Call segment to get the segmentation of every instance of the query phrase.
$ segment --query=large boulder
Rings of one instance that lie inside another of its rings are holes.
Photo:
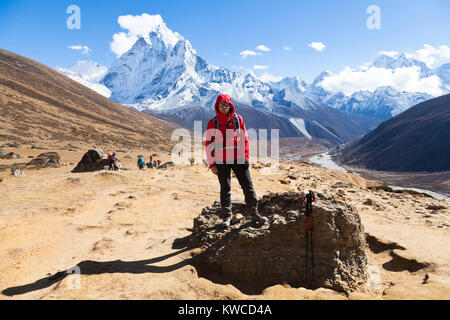
[[[272,285],[288,283],[292,286],[317,288],[323,287],[346,292],[366,289],[367,277],[367,257],[365,251],[366,242],[359,215],[354,208],[333,198],[318,194],[313,209],[314,278],[306,281],[305,267],[306,251],[306,217],[300,207],[303,194],[290,192],[283,194],[268,194],[259,201],[259,212],[270,220],[262,226],[252,223],[249,217],[248,211],[244,204],[233,201],[232,208],[235,215],[242,214],[245,219],[235,219],[239,222],[227,228],[220,225],[223,220],[219,202],[203,209],[201,214],[194,221],[193,233],[189,241],[190,248],[201,248],[195,258],[200,275],[217,277],[230,283],[235,283],[261,289]]]
[[[88,172],[92,172],[102,170],[108,167],[108,159],[107,161],[108,155],[101,149],[92,149],[85,153],[81,160],[77,165],[71,172],[76,173]],[[121,170],[124,166],[118,161],[116,163]]]
[[[33,166],[37,168],[40,168],[52,166],[59,166],[60,164],[60,157],[58,153],[56,152],[46,152],[48,153],[43,153],[39,155],[28,163],[27,166]]]

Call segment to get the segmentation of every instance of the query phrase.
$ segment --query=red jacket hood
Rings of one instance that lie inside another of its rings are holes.
[[[230,96],[226,94],[221,94],[217,97],[215,105],[215,110],[218,117],[218,118],[222,118],[223,117],[228,118],[232,116],[235,112],[235,108],[233,104]],[[218,104],[222,102],[225,102],[230,104],[230,110],[229,114],[225,116],[218,110]]]

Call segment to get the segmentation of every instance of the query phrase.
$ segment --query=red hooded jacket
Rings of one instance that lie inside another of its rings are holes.
[[[218,127],[216,131],[215,124],[215,118],[211,119],[208,123],[207,127],[205,148],[209,166],[212,167],[217,163],[219,164],[236,160],[249,160],[249,141],[247,131],[245,125],[244,120],[240,115],[236,114],[239,121],[239,130],[235,127],[234,120],[235,108],[229,95],[224,94],[220,94],[217,98],[215,105],[215,110],[217,115]],[[230,110],[227,116],[219,112],[218,105],[221,102],[225,102],[230,104]]]

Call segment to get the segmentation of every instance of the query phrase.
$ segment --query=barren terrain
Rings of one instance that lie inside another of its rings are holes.
[[[267,175],[262,164],[252,164],[252,177],[259,197],[271,192],[300,191],[312,190],[333,196],[354,206],[360,214],[368,243],[367,250],[371,278],[368,291],[345,294],[326,289],[308,290],[279,284],[252,295],[245,294],[230,284],[221,284],[199,276],[192,259],[196,251],[186,249],[184,240],[190,235],[193,221],[203,208],[219,199],[219,185],[216,177],[202,164],[158,170],[154,169],[138,170],[136,166],[136,156],[143,153],[146,159],[155,152],[163,162],[170,161],[169,152],[157,150],[124,148],[117,154],[128,170],[75,174],[70,172],[91,145],[75,142],[71,152],[55,143],[42,150],[31,149],[31,145],[22,145],[18,148],[2,147],[7,152],[17,152],[23,159],[0,160],[0,204],[0,299],[450,299],[450,220],[450,202],[406,193],[392,193],[381,190],[373,191],[367,188],[378,184],[356,175],[322,168],[312,164],[282,162],[278,173]],[[62,167],[33,170],[22,169],[26,176],[11,176],[9,170],[16,163],[23,163],[45,151],[57,151],[61,157]],[[243,194],[235,178],[232,178],[232,199],[244,201]],[[78,266],[81,274],[62,275],[57,273]]]

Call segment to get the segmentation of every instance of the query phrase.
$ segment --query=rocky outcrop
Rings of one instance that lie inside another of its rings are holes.
[[[90,172],[99,171],[104,169],[109,166],[107,158],[109,156],[101,149],[92,149],[85,153],[81,160],[77,165],[71,172],[74,173]],[[117,164],[119,168],[123,168],[122,163],[121,165],[117,159],[116,165]]]
[[[1,155],[0,153],[0,158],[3,159],[17,159],[21,158],[20,155],[13,152],[9,152],[11,153],[8,153],[4,155]]]
[[[33,166],[37,168],[40,168],[52,166],[59,166],[60,164],[60,157],[58,153],[54,152],[46,152],[48,153],[43,153],[39,155],[28,163],[27,166]]]
[[[303,194],[291,192],[283,194],[268,194],[259,201],[259,212],[270,220],[262,226],[256,225],[251,222],[248,211],[243,203],[233,202],[233,215],[243,214],[244,219],[235,219],[236,223],[227,228],[220,226],[223,219],[219,203],[215,202],[212,206],[206,207],[194,221],[193,232],[188,245],[202,249],[195,259],[199,274],[214,274],[231,283],[244,283],[257,288],[264,288],[272,285],[287,283],[296,287],[323,287],[347,292],[365,288],[367,281],[367,257],[365,251],[366,242],[359,215],[354,208],[333,198],[317,194],[313,209],[314,279],[307,284],[305,271],[306,245],[306,217],[303,211],[299,209]]]

